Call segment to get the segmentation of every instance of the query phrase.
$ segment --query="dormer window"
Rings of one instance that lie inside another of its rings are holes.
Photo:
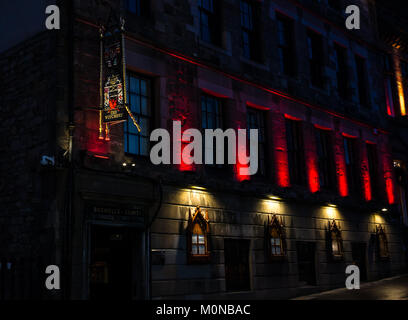
[[[271,259],[282,258],[285,254],[285,248],[284,235],[285,235],[283,222],[274,214],[270,222],[268,217],[268,227],[267,238],[268,236],[267,243],[268,243],[267,247],[269,255]]]
[[[192,215],[190,210],[190,213],[188,227],[188,234],[187,238],[188,262],[191,263],[204,263],[209,261],[210,255],[208,245],[209,221],[208,215],[208,211],[202,211],[200,207],[197,207]]]

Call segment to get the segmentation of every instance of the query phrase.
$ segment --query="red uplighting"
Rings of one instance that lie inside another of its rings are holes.
[[[110,157],[101,155],[95,154],[94,154],[93,157],[103,159],[110,159],[108,158]]]
[[[348,195],[348,187],[346,171],[346,165],[345,161],[342,136],[338,136],[337,138],[336,136],[335,151],[336,172],[337,176],[338,186],[340,196],[345,197],[349,196]]]
[[[274,130],[272,140],[273,138],[274,152],[275,165],[276,177],[276,181],[279,187],[285,188],[290,186],[289,165],[288,160],[287,147],[285,127],[285,121],[282,116],[278,121],[274,122],[273,129]]]
[[[306,165],[307,165],[308,176],[308,180],[309,188],[310,192],[314,193],[320,190],[320,186],[319,175],[317,160],[316,153],[310,152],[307,155],[307,161]]]
[[[367,154],[365,151],[362,156],[361,171],[363,188],[364,198],[367,201],[371,201],[372,199],[371,184],[369,170],[369,165],[368,161]]]

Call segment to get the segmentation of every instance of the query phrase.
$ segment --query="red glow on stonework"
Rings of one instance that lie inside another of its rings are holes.
[[[371,187],[371,183],[370,179],[369,170],[367,169],[368,161],[364,160],[363,162],[362,169],[362,173],[363,189],[364,197],[366,201],[371,201],[372,199]]]
[[[99,139],[99,131],[97,130],[88,130],[88,138],[86,141],[86,150],[87,150],[91,153],[99,154],[100,155],[104,155],[108,153],[109,151],[109,144],[104,140]]]
[[[190,142],[190,141],[181,139],[181,151],[179,155],[178,155],[180,158],[180,163],[178,167],[180,171],[194,171],[195,169],[194,165],[192,164],[188,164],[183,161],[183,157],[182,157],[184,149]],[[183,133],[184,129],[182,132],[182,136],[183,138]]]
[[[391,205],[395,203],[394,190],[394,188],[392,178],[388,178],[387,180],[386,178],[386,190],[388,202]]]
[[[340,134],[336,137],[335,150],[336,173],[337,175],[338,187],[340,196],[345,197],[349,196],[348,195],[348,187],[346,171],[346,166],[344,154],[343,143],[343,138]]]
[[[237,163],[235,167],[236,169],[236,179],[240,182],[247,180],[250,180],[250,176],[249,175],[245,175],[240,173],[240,169],[247,168],[248,168],[248,165],[242,164],[237,161]]]
[[[278,186],[283,188],[290,187],[289,165],[288,161],[287,146],[285,124],[285,118],[280,115],[276,115],[275,120],[273,124],[273,136],[274,154],[276,177],[276,182]]]
[[[319,175],[317,164],[317,160],[315,156],[310,156],[307,161],[308,175],[309,188],[310,192],[314,193],[320,190],[320,186]]]

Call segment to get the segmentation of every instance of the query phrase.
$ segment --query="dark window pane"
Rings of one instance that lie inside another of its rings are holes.
[[[251,108],[247,108],[247,127],[248,147],[249,143],[250,129],[258,129],[258,170],[257,175],[265,175],[265,148],[266,150],[265,143],[265,132],[264,115],[263,111]]]
[[[127,83],[130,84],[128,87],[129,106],[131,111],[141,128],[141,132],[139,133],[132,120],[130,117],[124,125],[124,132],[125,152],[130,154],[148,156],[150,148],[150,143],[148,138],[150,134],[151,112],[151,101],[150,84],[149,80],[140,77],[130,73],[128,75]]]
[[[316,144],[318,159],[319,174],[320,186],[323,189],[333,190],[335,187],[335,172],[333,152],[333,144],[332,139],[331,132],[326,130],[316,129]]]
[[[304,153],[303,138],[301,122],[292,120],[286,119],[286,129],[287,147],[289,167],[290,176],[290,180],[292,184],[299,185],[305,185],[305,178],[304,174],[305,170]]]

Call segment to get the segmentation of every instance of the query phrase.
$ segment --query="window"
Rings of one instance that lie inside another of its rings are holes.
[[[341,11],[342,9],[342,4],[341,0],[328,0],[328,6],[337,11]]]
[[[323,45],[322,36],[315,32],[308,30],[307,34],[308,54],[310,72],[311,80],[312,85],[316,87],[323,88],[324,84],[323,75]]]
[[[241,239],[224,239],[225,273],[226,291],[246,291],[250,290],[250,281],[249,258],[249,253],[250,241]]]
[[[128,11],[139,16],[147,16],[149,13],[150,8],[149,7],[150,0],[125,0],[125,6]]]
[[[337,225],[336,220],[334,220],[330,223],[329,221],[329,237],[332,259],[336,260],[344,258],[343,257],[343,243],[342,236],[340,228],[341,227]]]
[[[260,53],[260,40],[258,36],[259,32],[259,18],[257,14],[257,9],[253,3],[249,0],[241,0],[240,3],[241,27],[242,40],[243,56],[248,59],[259,61],[261,60]]]
[[[304,151],[303,141],[302,126],[300,121],[286,119],[286,132],[287,146],[289,167],[290,177],[291,184],[300,185],[304,185],[305,181],[304,172],[305,172]]]
[[[203,41],[214,44],[219,46],[221,45],[220,26],[219,7],[218,7],[220,0],[199,0],[200,22],[200,37]]]
[[[202,130],[209,129],[223,129],[222,104],[222,100],[218,98],[208,95],[204,94],[201,99],[202,119]],[[216,164],[216,145],[213,140],[213,163]],[[203,142],[204,144],[204,151],[203,157],[205,160],[205,138]],[[216,166],[222,166],[221,164]]]
[[[402,76],[404,79],[408,79],[408,62],[401,60],[401,64],[400,62]]]
[[[187,242],[188,259],[189,263],[202,262],[208,262],[210,256],[208,248],[208,243],[209,223],[208,212],[203,212],[200,207],[197,207],[192,215],[190,209],[190,215],[188,225],[188,233]]]
[[[390,76],[386,76],[384,80],[385,97],[386,101],[387,115],[395,118],[394,97],[395,99],[395,88],[392,81]]]
[[[365,59],[357,55],[355,56],[356,66],[357,79],[358,89],[359,101],[360,105],[368,107],[368,99],[367,82],[368,80],[366,74],[366,63]]]
[[[347,49],[337,44],[335,44],[334,52],[335,56],[336,69],[337,91],[340,97],[342,98],[346,98],[347,96],[347,85],[348,81],[347,70]]]
[[[268,231],[267,236],[268,244],[267,249],[268,247],[269,256],[273,259],[277,257],[281,257],[285,255],[284,237],[285,233],[283,224],[276,215],[273,215],[272,219],[269,223],[269,216],[268,219]]]
[[[265,132],[264,115],[263,111],[251,108],[247,108],[247,132],[248,146],[250,146],[249,141],[250,129],[258,129],[258,172],[257,174],[261,175],[265,175],[265,163],[266,163],[265,159],[266,145]]]
[[[389,258],[389,254],[387,237],[385,232],[385,228],[383,228],[381,224],[376,226],[376,230],[377,246],[378,250],[377,250],[379,258],[382,259],[387,259]]]
[[[384,89],[385,95],[386,111],[388,116],[395,117],[396,94],[396,90],[395,83],[393,80],[394,78],[393,65],[391,57],[388,53],[383,56],[384,62]]]
[[[278,42],[278,51],[280,63],[281,71],[282,72],[287,75],[292,76],[295,74],[295,57],[294,50],[295,52],[294,43],[294,24],[293,20],[282,15],[278,13],[277,14]]]
[[[333,147],[333,141],[332,136],[330,131],[320,129],[316,129],[316,141],[318,160],[320,186],[320,188],[325,189],[333,190],[335,187],[336,179],[334,162]]]
[[[130,73],[128,73],[127,81],[128,95],[128,102],[130,110],[141,128],[141,132],[138,132],[136,127],[135,127],[131,118],[129,117],[128,121],[124,123],[124,149],[126,153],[143,156],[148,156],[150,151],[150,137],[152,113],[151,90],[151,84],[150,80],[138,76]]]
[[[369,170],[371,189],[372,198],[374,199],[378,197],[379,186],[378,179],[379,175],[378,170],[378,159],[377,148],[375,144],[373,144],[367,143],[367,155]]]
[[[359,187],[360,179],[360,173],[358,169],[358,165],[355,142],[356,144],[355,138],[350,138],[344,137],[344,150],[346,167],[347,175],[347,181],[350,195],[361,195],[361,191]]]

